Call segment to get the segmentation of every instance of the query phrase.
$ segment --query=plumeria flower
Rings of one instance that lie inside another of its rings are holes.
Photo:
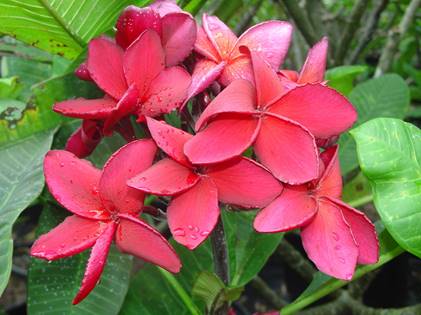
[[[208,237],[218,220],[220,213],[217,200],[224,203],[237,205],[246,208],[261,208],[268,204],[282,192],[282,185],[264,168],[250,159],[242,157],[220,164],[204,167],[193,165],[189,162],[183,152],[183,145],[193,136],[181,130],[147,117],[148,127],[155,142],[169,157],[161,160],[145,171],[128,181],[129,186],[151,194],[167,196],[173,196],[167,208],[168,223],[175,240],[190,249],[194,249]]]
[[[223,85],[227,85],[236,79],[244,79],[253,81],[253,73],[248,54],[243,54],[240,50],[240,46],[247,46],[250,50],[259,52],[264,59],[275,69],[277,70],[282,63],[287,53],[291,39],[292,27],[288,22],[278,21],[269,21],[258,24],[245,31],[239,38],[221,21],[215,16],[209,16],[204,14],[202,18],[202,27],[198,27],[197,38],[194,50],[203,57],[196,63],[192,77],[192,84],[189,89],[188,98],[200,93],[214,81],[217,80]]]
[[[136,174],[145,170],[152,164],[156,151],[156,147],[152,140],[138,140],[125,145],[113,155],[105,165],[102,171],[96,168],[86,160],[80,160],[70,152],[57,150],[51,151],[46,155],[44,163],[44,171],[46,182],[51,193],[59,203],[73,213],[59,225],[48,233],[41,236],[34,244],[30,255],[50,261],[74,255],[87,249],[92,248],[80,289],[72,303],[77,304],[85,298],[95,286],[99,279],[104,268],[111,243],[114,241],[120,250],[160,266],[172,272],[179,272],[181,264],[177,255],[164,237],[137,217],[143,205],[144,193],[126,186],[126,181]]]
[[[125,117],[132,114],[155,116],[167,113],[180,106],[186,97],[187,90],[191,82],[191,77],[182,67],[176,66],[165,68],[165,53],[159,36],[154,30],[146,30],[125,51],[111,40],[104,37],[96,38],[89,43],[87,66],[90,75],[95,82],[106,94],[102,99],[89,99],[79,98],[56,103],[52,109],[57,112],[66,116],[84,119],[103,121],[103,134],[107,135],[111,133],[118,122]]]
[[[341,95],[332,89],[322,85],[307,85],[295,88],[284,95],[284,88],[275,71],[256,53],[251,51],[254,73],[255,87],[247,80],[236,80],[227,87],[210,103],[196,123],[197,134],[187,142],[184,151],[191,162],[195,164],[207,164],[225,161],[242,154],[250,145],[254,145],[254,151],[259,161],[269,169],[281,181],[291,184],[300,184],[317,178],[319,173],[319,165],[318,151],[315,141],[315,137],[326,138],[341,133],[351,126],[356,119],[356,112],[350,103]]]
[[[286,231],[297,228],[301,228],[301,235],[304,248],[310,258],[322,272],[340,279],[348,280],[352,278],[356,264],[372,264],[377,262],[379,253],[379,246],[374,226],[363,213],[347,205],[340,200],[342,189],[342,181],[338,157],[338,147],[336,146],[328,149],[321,154],[321,164],[322,172],[318,179],[305,185],[295,186],[286,185],[283,193],[268,206],[260,211],[254,220],[254,228],[259,232],[271,233]]]

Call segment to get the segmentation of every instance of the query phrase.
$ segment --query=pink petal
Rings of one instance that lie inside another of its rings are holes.
[[[116,105],[112,112],[108,116],[104,123],[103,132],[107,135],[112,133],[114,125],[118,123],[121,119],[135,112],[137,108],[139,96],[139,91],[133,83],[125,93]]]
[[[127,49],[124,56],[124,72],[128,85],[134,83],[138,90],[140,95],[143,96],[150,87],[152,80],[156,78],[160,72],[164,69],[165,61],[165,54],[161,44],[161,40],[159,36],[155,31],[148,29],[141,34]]]
[[[267,205],[282,192],[282,184],[277,180],[264,168],[253,160],[241,157],[243,158],[236,159],[209,167],[206,173],[212,180],[215,184],[218,190],[219,200],[224,203],[232,204],[247,208],[260,208]]]
[[[98,125],[96,121],[88,120],[84,120],[81,125],[69,138],[66,143],[65,150],[70,152],[74,154],[79,158],[83,158],[90,155],[94,150],[101,140],[102,136]]]
[[[196,41],[194,46],[194,50],[201,55],[216,63],[220,62],[222,60],[221,59],[217,50],[209,39],[207,34],[203,28],[204,27],[197,26],[197,34]]]
[[[243,56],[237,58],[229,63],[225,66],[224,70],[218,80],[224,87],[228,85],[235,80],[239,79],[243,79],[248,81],[254,84],[254,77],[253,70],[250,58],[247,56]]]
[[[192,51],[196,40],[196,33],[197,33],[195,20],[187,13],[171,13],[162,18],[162,42],[166,56],[166,66],[173,66],[182,62]]]
[[[169,125],[163,121],[158,121],[151,118],[147,117],[147,124],[152,137],[158,146],[160,148],[169,156],[173,159],[182,164],[188,167],[192,167],[190,163],[187,159],[183,151],[184,145],[188,140],[192,138],[192,135],[182,130]]]
[[[181,244],[192,250],[202,243],[206,239],[213,229],[216,224],[219,217],[219,213],[217,189],[214,183],[209,179],[203,177],[196,185],[187,191],[173,198],[167,209],[168,223],[175,240]]]
[[[190,140],[185,144],[184,151],[189,160],[194,164],[207,164],[225,161],[242,154],[254,141],[260,128],[260,120],[249,115],[230,114],[226,116],[221,116],[207,125],[207,127],[198,133]]]
[[[98,187],[101,174],[101,171],[97,169],[88,161],[79,159],[73,154],[67,151],[53,150],[48,152],[44,160],[44,173],[47,185],[51,193],[59,203],[70,211],[80,216],[88,218],[105,219],[109,217],[103,206],[98,194]]]
[[[269,111],[289,118],[301,124],[310,130],[315,137],[320,138],[328,138],[332,136],[338,135],[351,127],[357,118],[357,114],[351,103],[344,97],[333,89],[320,84],[314,85],[308,85],[298,87],[290,91],[271,106]]]
[[[178,12],[182,12],[181,8],[177,5],[175,0],[156,0],[151,4],[148,6],[157,12],[158,12],[161,17],[162,17],[170,13]]]
[[[324,76],[326,68],[326,64],[328,49],[328,41],[327,37],[323,38],[310,49],[305,62],[300,72],[299,77],[297,81],[299,84],[312,83],[322,83],[324,79]]]
[[[92,249],[85,271],[81,286],[79,290],[72,303],[74,305],[80,303],[94,288],[98,282],[105,266],[110,246],[112,242],[115,232],[117,226],[113,223],[106,224],[106,228],[101,235],[100,235]]]
[[[279,79],[277,74],[265,60],[256,52],[250,51],[250,53],[252,60],[254,75],[255,82],[257,94],[257,102],[259,107],[264,108],[276,99],[280,97],[285,91],[283,85]]]
[[[116,106],[116,101],[111,98],[91,99],[78,98],[76,99],[71,99],[66,101],[55,103],[53,107],[54,111],[68,117],[78,118],[85,119],[103,119],[107,118]]]
[[[166,158],[159,161],[146,170],[131,179],[127,182],[129,186],[142,191],[145,192],[157,195],[173,195],[187,190],[196,185],[200,178],[190,169],[170,159]]]
[[[256,217],[253,224],[256,231],[268,233],[288,231],[305,225],[313,218],[317,211],[317,204],[314,198],[309,194],[306,185],[296,186],[291,186],[287,185],[284,189],[281,195],[277,198],[269,205],[260,211]]]
[[[320,156],[323,163],[325,167],[325,169],[319,181],[317,194],[320,196],[328,196],[336,198],[340,198],[342,191],[342,179],[339,161],[338,158],[338,146],[333,146],[324,151]]]
[[[106,225],[99,221],[82,218],[76,215],[72,215],[67,217],[62,223],[47,233],[42,235],[36,240],[31,249],[31,256],[48,260],[54,260],[75,255],[93,246],[98,237],[105,229]]]
[[[278,76],[281,76],[291,81],[296,82],[298,80],[298,76],[299,76],[298,72],[293,70],[282,69],[278,71]]]
[[[232,53],[231,58],[237,58],[241,53],[239,49],[242,46],[247,46],[251,51],[255,51],[259,53],[261,57],[269,63],[273,69],[277,70],[283,62],[287,54],[292,35],[292,26],[290,23],[282,21],[266,21],[250,28],[242,34],[238,40]]]
[[[191,83],[191,77],[189,73],[182,68],[177,66],[178,67],[171,67],[164,70],[153,80],[149,89],[144,97],[144,101],[141,106],[141,112],[147,116],[156,116],[168,113],[175,109],[180,107],[186,99],[188,89]]]
[[[153,30],[159,34],[161,34],[161,19],[158,13],[153,9],[148,7],[142,8],[132,5],[126,7],[119,17],[116,24],[116,28],[117,30],[115,36],[116,41],[121,47],[125,49],[131,45],[139,36],[144,31],[147,29]]]
[[[175,251],[163,236],[157,231],[142,221],[132,216],[120,216],[120,223],[116,235],[116,242],[118,247],[121,251],[135,256],[146,261],[157,265],[171,272],[176,273],[180,271],[181,263]]]
[[[245,80],[235,80],[226,88],[209,104],[196,122],[195,129],[200,130],[206,122],[207,122],[212,118],[221,113],[246,113],[253,114],[255,111],[255,106],[256,102],[255,97],[255,90],[252,84]]]
[[[302,184],[318,177],[318,152],[314,138],[307,130],[298,124],[281,117],[270,115],[264,115],[260,131],[258,135],[254,146],[255,152],[260,162],[272,171],[273,175],[282,181],[291,184]]]
[[[202,19],[203,28],[205,31],[209,39],[217,50],[219,54],[223,59],[228,58],[235,45],[237,41],[237,36],[232,32],[230,28],[221,21],[218,17],[214,16],[210,16],[206,14],[203,14]]]
[[[212,61],[206,59],[202,59],[197,62],[193,71],[191,84],[188,90],[187,100],[203,91],[210,85],[219,77],[223,70],[226,64],[224,61],[218,64]]]
[[[93,39],[89,42],[88,51],[87,66],[90,76],[95,83],[104,91],[115,99],[117,100],[121,98],[127,89],[127,86],[123,70],[123,50],[110,39],[103,37]]]
[[[349,226],[345,220],[340,209],[330,202],[322,199],[318,201],[319,207],[317,213],[312,221],[307,226],[302,229],[301,235],[304,248],[308,256],[316,265],[319,270],[331,276],[345,280],[351,280],[356,266],[358,254],[358,248],[355,242]]]
[[[146,170],[152,165],[157,148],[152,140],[139,140],[133,141],[122,147],[111,156],[104,166],[99,186],[100,196],[104,204],[109,211],[115,211],[127,213],[136,213],[140,211],[143,205],[144,193],[132,188],[128,186],[126,182],[135,175]]]
[[[366,215],[358,210],[353,208],[339,200],[333,198],[329,198],[329,200],[342,210],[342,213],[347,223],[350,225],[352,233],[358,246],[359,251],[358,260],[358,264],[373,264],[377,262],[379,258],[379,245],[376,232],[375,227]]]

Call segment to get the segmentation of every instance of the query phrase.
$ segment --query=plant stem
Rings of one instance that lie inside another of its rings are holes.
[[[211,235],[211,241],[215,272],[221,279],[226,286],[229,282],[228,256],[223,223],[220,217]],[[214,315],[224,315],[228,313],[229,305],[226,301],[219,309],[215,310]]]

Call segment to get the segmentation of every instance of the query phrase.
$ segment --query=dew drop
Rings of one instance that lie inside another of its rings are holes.
[[[176,236],[185,236],[185,232],[183,228],[178,228],[174,230],[173,235]]]
[[[209,235],[209,231],[204,231],[200,232],[200,235],[205,236]]]
[[[191,233],[190,238],[194,240],[198,239],[198,236],[196,234],[192,234]]]
[[[341,248],[341,246],[339,245],[335,245],[334,249],[336,250],[340,250]]]
[[[193,226],[192,225],[188,225],[188,229],[191,230],[193,230]]]
[[[340,263],[345,264],[346,261],[345,260],[343,257],[339,257],[338,259]]]
[[[336,232],[332,232],[332,236],[335,241],[339,241],[339,236]]]
[[[196,232],[199,232],[199,229],[196,225],[193,230]]]
[[[60,167],[64,167],[65,165],[65,163],[61,162],[60,165]]]

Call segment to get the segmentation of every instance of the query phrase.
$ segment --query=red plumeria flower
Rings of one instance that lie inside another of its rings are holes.
[[[261,163],[271,170],[275,177],[290,184],[300,184],[317,178],[319,171],[319,163],[318,152],[314,137],[325,138],[339,134],[351,126],[356,119],[356,112],[350,103],[341,95],[332,89],[321,85],[307,85],[296,88],[284,95],[284,88],[275,71],[256,53],[251,51],[256,88],[249,81],[237,80],[232,83],[215,98],[209,105],[196,123],[196,130],[200,131],[190,140],[186,144],[184,151],[191,162],[195,164],[206,164],[225,161],[242,154],[253,143],[256,155]]]
[[[111,40],[104,37],[96,38],[89,43],[87,66],[90,75],[95,82],[106,94],[105,98],[97,99],[88,99],[80,98],[57,103],[53,106],[54,111],[70,117],[93,120],[104,121],[103,134],[108,135],[113,131],[115,125],[123,118],[135,113],[139,115],[155,116],[167,113],[180,106],[186,97],[187,89],[191,82],[191,76],[181,67],[176,66],[165,68],[165,55],[160,38],[154,30],[146,30],[125,51]]]
[[[95,286],[99,279],[104,268],[110,246],[114,239],[120,250],[160,266],[172,272],[179,272],[181,265],[179,259],[167,240],[151,227],[136,217],[143,206],[144,193],[126,186],[126,181],[138,173],[146,169],[152,164],[156,151],[156,147],[152,140],[138,140],[124,146],[110,158],[101,172],[86,160],[80,160],[70,152],[57,150],[51,151],[46,155],[44,163],[44,173],[49,190],[59,203],[73,213],[62,223],[48,233],[41,236],[34,244],[31,250],[31,255],[42,259],[53,260],[74,255],[92,247],[91,253],[80,289],[72,304],[77,304],[86,297]]]
[[[347,205],[340,200],[342,189],[342,181],[338,157],[338,147],[336,146],[328,149],[321,154],[322,170],[320,177],[315,181],[305,185],[295,186],[286,186],[282,194],[268,206],[260,211],[254,220],[254,228],[259,232],[266,232],[270,233],[286,231],[297,228],[301,228],[301,234],[304,248],[310,258],[322,272],[340,279],[351,280],[356,264],[372,264],[377,262],[379,253],[379,246],[374,226],[363,213]]]
[[[169,157],[158,162],[150,168],[128,181],[129,186],[151,194],[169,196],[173,197],[167,209],[168,223],[175,240],[192,250],[205,240],[213,229],[218,220],[220,212],[218,205],[218,200],[224,203],[233,204],[247,208],[260,208],[268,204],[282,192],[282,186],[268,171],[252,160],[242,157],[225,163],[204,167],[193,165],[188,161],[183,152],[183,145],[193,136],[183,131],[153,119],[147,118],[148,126],[152,136],[158,145]]]
[[[202,27],[198,28],[195,51],[204,57],[196,63],[192,77],[192,83],[189,90],[188,97],[189,98],[201,92],[213,82],[217,79],[224,87],[236,79],[244,79],[253,81],[253,73],[248,54],[243,54],[240,50],[240,46],[247,46],[250,50],[259,52],[262,56],[274,69],[278,69],[286,56],[291,39],[292,27],[288,22],[278,21],[269,21],[258,24],[252,27],[242,34],[239,38],[221,21],[215,16],[209,16],[204,14],[202,18]]]
[[[131,45],[146,29],[151,29],[157,32],[160,36],[165,54],[165,61],[167,66],[173,66],[178,64],[184,60],[191,52],[195,43],[197,30],[195,21],[190,14],[184,12],[172,1],[157,1],[148,7],[142,8],[131,6],[127,7],[120,16],[116,24],[117,31],[115,37],[116,41],[121,47],[125,49]]]

